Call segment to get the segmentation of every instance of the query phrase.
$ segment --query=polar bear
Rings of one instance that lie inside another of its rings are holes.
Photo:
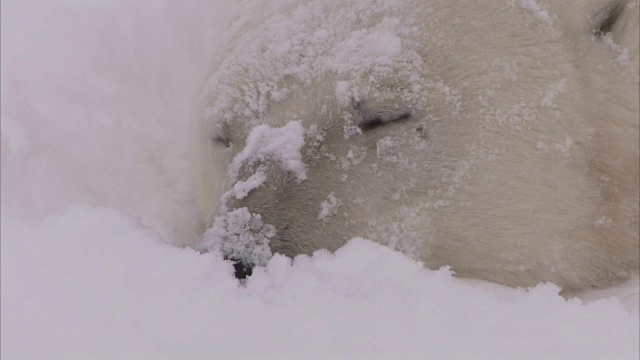
[[[257,1],[244,2],[245,12],[230,27],[226,46],[215,60],[215,67],[198,101],[193,129],[193,168],[199,195],[202,231],[210,227],[199,247],[220,250],[228,257],[247,265],[260,265],[272,252],[293,256],[323,249],[334,251],[351,238],[361,236],[388,245],[422,261],[427,268],[450,266],[457,276],[490,281],[516,287],[529,287],[548,280],[567,290],[606,286],[636,274],[639,266],[639,56],[638,1],[586,0],[450,0],[342,1],[329,0]]]

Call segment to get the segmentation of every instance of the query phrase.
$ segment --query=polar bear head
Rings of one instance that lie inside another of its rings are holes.
[[[460,276],[489,280],[513,286],[531,286],[541,281],[552,281],[568,289],[598,286],[629,276],[638,266],[638,1],[561,0],[393,1],[359,0],[345,3],[327,0],[248,2],[246,11],[230,28],[227,48],[221,51],[201,97],[193,132],[194,172],[198,184],[203,229],[208,228],[201,247],[221,249],[228,257],[250,264],[261,264],[275,251],[292,257],[321,249],[336,250],[352,237],[363,236],[398,249],[434,268],[449,265]]]

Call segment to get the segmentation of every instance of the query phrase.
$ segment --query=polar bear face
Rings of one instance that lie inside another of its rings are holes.
[[[352,237],[362,236],[389,245],[423,261],[428,268],[450,265],[457,275],[528,287],[549,280],[569,289],[603,285],[628,276],[638,268],[638,1],[498,1],[411,1],[383,2],[360,0],[347,4],[321,0],[315,1],[255,3],[232,27],[228,43],[203,91],[194,132],[194,173],[199,184],[203,229],[215,224],[205,235],[204,248],[221,248],[227,257],[259,265],[272,251],[292,256],[321,249],[336,250]]]

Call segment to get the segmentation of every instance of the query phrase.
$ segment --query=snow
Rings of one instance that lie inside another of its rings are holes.
[[[554,86],[550,89],[546,91],[543,98],[539,104],[544,107],[549,107],[553,108],[555,100],[557,96],[565,91],[566,79],[563,78]]]
[[[238,181],[234,184],[230,195],[234,196],[237,199],[242,199],[246,197],[250,191],[257,188],[263,184],[266,180],[266,176],[263,169],[259,169],[245,181]]]
[[[418,358],[625,359],[637,358],[638,320],[615,300],[598,300],[586,305],[576,299],[565,302],[554,285],[545,284],[528,291],[454,278],[449,270],[430,271],[394,251],[362,239],[354,239],[334,254],[320,251],[311,257],[299,256],[293,261],[277,254],[241,286],[233,277],[232,265],[214,254],[202,254],[161,244],[159,238],[115,210],[78,205],[36,224],[3,218],[2,279],[2,358],[38,359],[73,358],[211,358],[268,359],[295,358]]]
[[[619,64],[628,65],[630,60],[629,58],[628,49],[618,44],[614,41],[612,33],[607,33],[602,36],[602,39],[607,47],[611,50],[619,54],[616,60]]]
[[[260,161],[271,160],[278,162],[284,169],[293,173],[298,181],[306,180],[306,171],[301,152],[304,142],[304,129],[298,121],[292,121],[280,128],[272,128],[265,124],[254,127],[247,137],[247,142],[243,150],[236,155],[231,163],[229,171],[232,182],[235,182],[240,174],[242,166],[251,166]]]
[[[298,81],[308,85],[322,74],[331,72],[344,81],[338,83],[335,89],[337,100],[343,104],[351,99],[359,101],[361,95],[373,95],[377,98],[388,96],[375,85],[380,80],[373,76],[368,77],[368,86],[361,84],[357,87],[349,83],[372,69],[374,73],[387,74],[391,72],[398,75],[398,79],[411,79],[412,90],[407,89],[405,97],[407,101],[421,97],[419,89],[429,87],[442,87],[436,79],[423,79],[420,75],[423,71],[424,63],[418,52],[421,46],[415,25],[416,19],[400,18],[398,2],[379,2],[373,7],[371,3],[360,1],[353,2],[349,11],[341,11],[329,3],[314,2],[304,3],[292,7],[289,1],[284,0],[255,4],[246,4],[254,8],[245,10],[239,20],[234,22],[230,28],[231,33],[241,33],[229,40],[223,50],[227,56],[219,61],[220,67],[208,80],[202,98],[208,99],[206,112],[217,119],[226,120],[266,116],[266,99],[280,99],[283,93],[295,93]],[[238,71],[251,74],[257,83],[237,88]],[[369,28],[353,31],[352,24],[361,22],[365,19],[372,24]],[[240,30],[248,26],[255,26],[259,30],[243,36]],[[345,138],[349,138],[357,127],[345,130]],[[276,14],[265,19],[258,19],[264,14]],[[288,84],[287,79],[295,79],[294,84]],[[408,34],[416,35],[410,42]],[[255,21],[265,21],[257,26]],[[269,9],[257,9],[260,5]]]
[[[540,4],[535,0],[520,0],[519,5],[523,8],[528,10],[532,12],[536,18],[547,23],[551,25],[553,21],[546,8],[546,6]]]
[[[332,191],[327,197],[320,205],[320,212],[317,219],[323,220],[336,214],[342,202],[337,198]]]
[[[263,223],[260,214],[256,214],[250,213],[246,206],[220,215],[215,218],[213,224],[205,233],[201,244],[200,245],[201,249],[219,254],[235,260],[241,259],[246,262],[261,266],[265,266],[272,255],[269,246],[269,241],[275,234],[275,229],[273,225]]]
[[[219,358],[240,359],[413,358],[536,359],[544,358],[637,359],[639,355],[637,278],[611,291],[580,293],[584,300],[563,298],[554,284],[543,284],[528,290],[456,278],[447,268],[433,271],[391,249],[362,239],[353,239],[334,254],[321,251],[292,259],[266,253],[267,247],[223,249],[239,239],[266,244],[271,232],[257,215],[238,209],[221,216],[205,236],[214,252],[202,253],[178,246],[195,219],[186,159],[190,111],[217,47],[222,46],[227,18],[239,5],[225,0],[177,2],[157,0],[113,1],[13,1],[2,1],[2,68],[1,357],[7,359],[120,358],[186,359]],[[306,175],[299,156],[305,135],[299,123],[290,122],[284,128],[255,128],[244,152],[233,163],[237,171],[258,155],[278,162],[300,180]],[[396,40],[397,20],[387,19],[369,33],[352,34],[360,42],[381,34],[385,51],[370,48],[379,67],[409,48]],[[242,285],[233,277],[233,263],[224,260],[219,252],[252,251],[261,267]],[[240,199],[263,182],[259,168],[229,195]],[[295,46],[305,35],[267,46]],[[318,45],[330,34],[317,33]],[[303,23],[305,13],[298,13],[295,20]],[[347,82],[335,92],[347,93]],[[393,144],[380,143],[380,152]],[[327,211],[336,208],[332,205],[329,193]]]

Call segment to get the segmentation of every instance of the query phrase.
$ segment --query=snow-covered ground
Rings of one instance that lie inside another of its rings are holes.
[[[322,252],[290,260],[277,254],[241,287],[233,276],[233,265],[216,256],[174,246],[195,218],[187,162],[189,120],[193,101],[209,70],[208,65],[235,4],[230,0],[40,1],[2,0],[2,243],[1,354],[3,359],[204,359],[374,359],[378,358],[503,359],[638,359],[639,351],[638,279],[609,290],[579,294],[583,300],[561,298],[558,287],[546,283],[528,291],[454,277],[449,270],[430,271],[396,251],[356,238],[334,254]]]

